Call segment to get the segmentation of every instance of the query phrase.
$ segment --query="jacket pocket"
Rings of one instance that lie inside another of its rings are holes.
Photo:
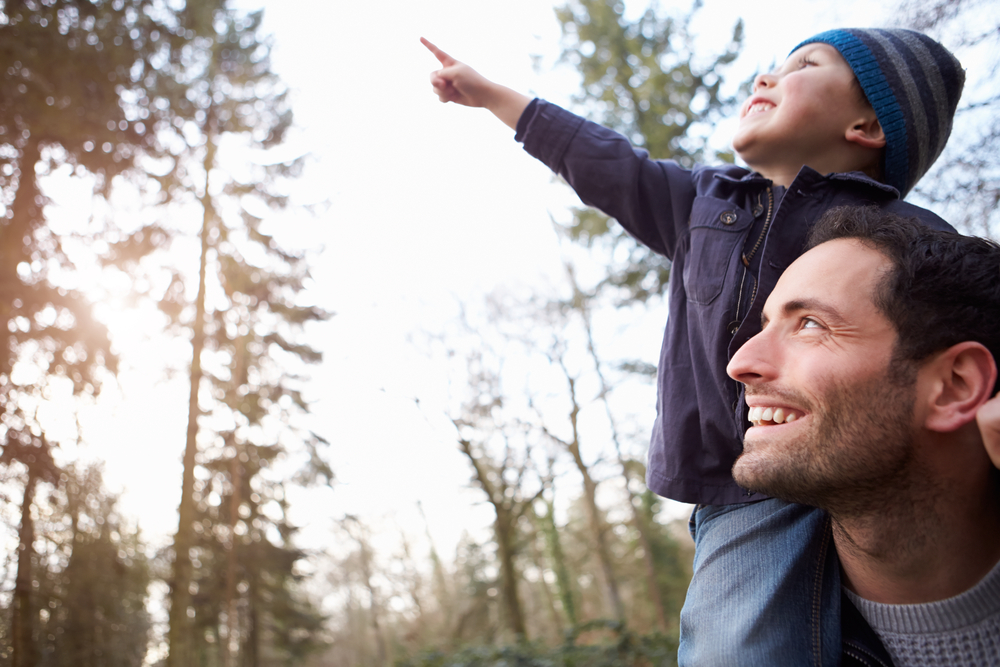
[[[685,259],[682,276],[687,299],[698,304],[709,304],[719,296],[730,272],[735,273],[738,252],[748,229],[753,223],[753,216],[730,201],[702,196],[694,200],[689,228],[690,242],[688,255]]]

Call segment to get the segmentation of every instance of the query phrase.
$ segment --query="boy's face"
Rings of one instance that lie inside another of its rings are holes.
[[[842,151],[848,144],[845,134],[864,118],[874,117],[874,111],[861,97],[854,85],[854,73],[836,49],[825,43],[811,43],[793,52],[778,71],[758,76],[754,83],[754,92],[741,108],[740,123],[732,144],[743,160],[754,169],[766,175],[778,168],[792,169],[793,173],[806,164],[821,171],[830,164],[834,151]]]

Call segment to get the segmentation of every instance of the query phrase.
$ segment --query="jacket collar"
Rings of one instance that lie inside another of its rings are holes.
[[[803,166],[789,188],[799,188],[812,187],[822,182],[829,181],[851,182],[878,190],[897,199],[901,197],[897,189],[889,185],[878,181],[859,171],[845,172],[836,172],[824,175],[807,166]],[[731,183],[735,185],[749,186],[772,185],[771,181],[757,172],[745,172],[742,178],[723,170],[714,174],[714,178]]]

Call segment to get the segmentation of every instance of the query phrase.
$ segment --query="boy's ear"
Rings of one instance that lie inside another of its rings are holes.
[[[879,122],[872,112],[870,116],[860,119],[846,131],[845,138],[850,142],[856,143],[865,148],[872,148],[879,149],[885,146],[886,140],[884,132]]]
[[[923,425],[929,430],[939,432],[951,432],[975,420],[978,409],[990,399],[997,375],[996,365],[990,351],[978,342],[968,341],[952,346],[933,358],[919,371],[918,378],[922,388],[919,396],[923,403]]]

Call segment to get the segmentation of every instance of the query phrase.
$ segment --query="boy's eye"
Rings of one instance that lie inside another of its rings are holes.
[[[807,57],[802,57],[799,62],[800,68],[804,68],[808,66],[814,66],[818,64],[816,62]]]

